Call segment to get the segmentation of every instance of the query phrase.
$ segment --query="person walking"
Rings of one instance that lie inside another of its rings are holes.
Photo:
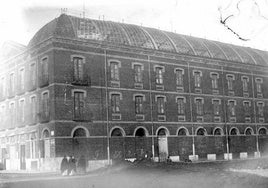
[[[60,167],[61,173],[63,176],[67,174],[66,171],[68,168],[68,161],[66,155],[64,155],[63,159],[62,159]]]
[[[75,160],[74,156],[71,156],[69,160],[69,166],[70,168],[69,175],[74,175],[76,172],[76,158]]]

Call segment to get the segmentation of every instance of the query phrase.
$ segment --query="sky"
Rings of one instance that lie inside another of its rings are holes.
[[[61,14],[61,8],[67,8],[67,14],[81,16],[84,8],[86,18],[98,19],[135,24],[188,35],[244,46],[255,48],[268,51],[268,0],[172,0],[79,0],[48,0],[44,1],[38,0],[9,0],[1,2],[0,13],[0,45],[7,40],[11,40],[26,45],[38,30],[47,23]],[[250,40],[244,41],[240,40],[237,35],[227,29],[224,25],[220,23],[221,15],[223,20],[230,15],[234,15],[227,19],[226,24],[236,33],[241,37]]]

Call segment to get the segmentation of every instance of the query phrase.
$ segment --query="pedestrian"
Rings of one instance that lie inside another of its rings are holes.
[[[76,172],[76,160],[73,155],[72,157],[71,155],[69,162],[70,169],[69,173],[70,171],[69,175],[74,175]]]
[[[84,155],[81,155],[79,159],[77,164],[78,172],[81,173],[85,173],[86,171],[87,164],[86,159]]]
[[[61,173],[63,176],[67,175],[68,165],[68,161],[66,155],[64,155],[63,159],[62,159],[60,167]]]
[[[68,158],[67,171],[67,175],[71,175],[72,169],[72,156],[69,156]]]

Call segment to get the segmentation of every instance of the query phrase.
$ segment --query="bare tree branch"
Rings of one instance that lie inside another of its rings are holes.
[[[239,37],[237,38],[243,41],[248,41],[251,39],[248,39],[241,37],[238,33],[228,26],[226,22],[228,21],[228,19],[234,16],[233,14],[228,16],[224,19],[223,20],[221,10],[220,8],[218,9],[220,13],[220,23],[224,25],[224,27],[225,27],[230,31],[236,36]],[[237,6],[238,10],[239,10],[238,4]],[[240,0],[239,3],[241,2]]]

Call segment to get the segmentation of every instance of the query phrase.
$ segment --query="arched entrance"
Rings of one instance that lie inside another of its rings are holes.
[[[169,134],[167,129],[163,127],[157,130],[158,144],[159,160],[159,162],[162,162],[167,160],[168,154],[168,140],[167,138],[168,134]]]
[[[145,156],[147,153],[148,155],[147,141],[146,137],[148,134],[148,133],[147,129],[141,126],[137,127],[134,131],[135,147],[135,157],[140,158],[146,157]]]
[[[42,136],[44,140],[44,156],[42,157],[46,158],[49,158],[50,156],[50,145],[49,132],[46,128],[43,132]]]
[[[87,156],[88,152],[89,152],[87,146],[86,139],[88,135],[88,132],[86,128],[82,127],[76,127],[72,132],[72,153],[73,151],[72,155],[74,155],[76,157],[81,157],[79,156],[83,155]]]

